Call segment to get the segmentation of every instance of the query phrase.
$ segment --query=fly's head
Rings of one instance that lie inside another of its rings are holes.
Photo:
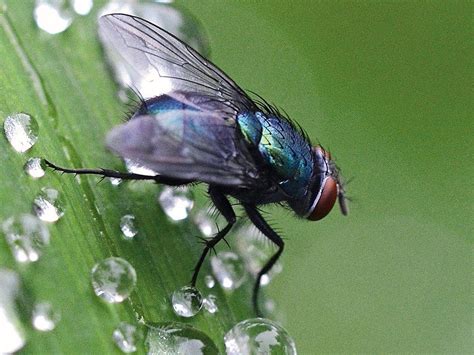
[[[312,147],[313,161],[314,161],[313,174],[305,198],[300,200],[291,201],[290,205],[297,214],[309,220],[316,221],[325,217],[332,209],[337,199],[343,215],[348,215],[348,209],[345,194],[343,181],[338,168],[332,159],[331,154],[319,145]]]

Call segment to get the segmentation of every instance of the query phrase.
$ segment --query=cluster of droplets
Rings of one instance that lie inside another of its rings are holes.
[[[50,34],[57,34],[63,32],[69,28],[77,15],[83,16],[89,14],[93,6],[93,0],[36,0],[33,12],[33,16],[37,26],[42,30]]]

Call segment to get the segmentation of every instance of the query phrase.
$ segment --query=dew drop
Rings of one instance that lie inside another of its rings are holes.
[[[0,354],[8,354],[18,352],[26,343],[25,332],[21,324],[15,305],[15,300],[19,292],[20,286],[20,280],[18,274],[10,269],[0,268],[0,350]]]
[[[165,186],[161,192],[158,199],[161,206],[166,215],[173,221],[179,221],[187,218],[194,204],[194,202],[192,198],[192,194],[189,189],[185,187],[175,188]]]
[[[234,290],[241,286],[245,280],[247,275],[245,269],[244,265],[242,261],[238,255],[232,252],[225,251],[227,252],[220,252],[215,256],[211,257],[211,265],[214,276],[222,287],[229,290]]]
[[[136,283],[136,274],[135,270],[130,263],[123,259],[118,257],[110,257],[95,264],[91,272],[91,280],[93,289],[96,295],[110,303],[118,303],[127,299],[135,287]]]
[[[25,164],[24,167],[25,172],[30,176],[35,179],[42,178],[45,174],[45,166],[43,160],[40,158],[29,158]]]
[[[121,178],[117,178],[111,177],[112,178],[108,178],[108,179],[112,186],[118,186],[122,183],[122,179]]]
[[[36,24],[40,29],[50,34],[57,34],[62,32],[69,28],[73,20],[73,13],[68,6],[70,5],[64,0],[35,0],[34,17]]]
[[[210,288],[210,289],[214,287],[215,285],[215,280],[213,276],[211,275],[206,275],[204,278],[204,280],[206,287]]]
[[[141,340],[143,336],[140,328],[135,325],[124,322],[121,322],[113,332],[112,338],[114,342],[120,350],[124,353],[131,353],[137,351],[137,345]]]
[[[52,306],[49,302],[36,303],[33,309],[32,318],[32,324],[35,329],[41,331],[45,332],[53,330],[56,326],[60,319],[59,313],[54,310]]]
[[[216,295],[210,294],[208,296],[203,299],[203,306],[206,311],[212,314],[216,313],[218,310],[217,301],[216,303],[217,299]]]
[[[278,324],[270,320],[262,318],[254,318],[238,322],[224,337],[227,355],[273,354],[289,354],[287,355],[297,354],[296,347],[294,342],[285,329]]]
[[[33,204],[33,208],[36,215],[43,221],[52,223],[57,221],[64,215],[64,211],[63,204],[59,197],[59,192],[52,188],[42,188],[40,194],[34,199]]]
[[[130,173],[139,174],[139,175],[154,176],[158,174],[154,171],[142,165],[141,164],[130,159],[124,159],[127,171]]]
[[[217,347],[213,341],[204,333],[189,325],[175,322],[154,324],[147,325],[147,332],[145,340],[145,346],[149,355],[160,355],[164,354],[185,355],[191,354],[196,355],[215,355],[219,354]]]
[[[201,309],[203,304],[202,296],[200,292],[194,287],[190,286],[185,286],[180,289],[173,292],[172,297],[172,304],[174,312],[179,316],[184,317],[192,317],[196,315]]]
[[[13,216],[5,220],[2,225],[3,232],[5,236],[7,244],[9,245],[14,258],[18,262],[25,263],[34,262],[38,260],[42,254],[44,248],[49,245],[50,235],[49,231],[46,225],[35,216],[28,214],[22,214],[18,216]]]
[[[38,137],[39,126],[34,118],[28,114],[24,113],[16,113],[8,116],[4,122],[4,131],[7,139],[14,149],[18,152],[25,152],[31,148],[37,141]]]
[[[132,239],[136,236],[138,232],[137,228],[135,224],[135,216],[131,215],[123,215],[120,221],[120,228],[122,232],[125,239]]]
[[[74,11],[78,14],[82,16],[89,14],[93,6],[93,0],[69,0],[72,7]]]
[[[199,210],[193,218],[194,222],[205,237],[211,237],[215,235],[218,231],[216,222],[210,217],[210,213],[203,210]]]
[[[154,2],[116,1],[109,1],[99,12],[99,16],[111,13],[122,13],[129,14],[141,17],[163,28],[176,36],[188,44],[207,58],[210,52],[209,42],[203,27],[195,17],[181,6]],[[99,31],[99,37],[105,49],[106,56],[113,70],[115,79],[122,89],[133,87],[145,98],[153,97],[170,91],[173,87],[170,80],[164,77],[157,77],[150,81],[150,77],[144,77],[128,64],[112,45],[105,34]]]

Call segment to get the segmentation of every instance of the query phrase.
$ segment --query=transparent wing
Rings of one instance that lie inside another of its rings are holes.
[[[128,71],[140,80],[139,84],[135,83],[141,94],[145,99],[176,90],[192,92],[226,104],[228,111],[236,112],[242,109],[253,109],[256,105],[237,84],[224,73],[189,46],[171,34],[159,27],[141,18],[124,14],[108,14],[99,19],[99,35],[107,47],[114,52],[114,56],[120,56],[126,65]]]
[[[127,122],[114,128],[107,136],[107,145],[110,149],[121,157],[131,159],[160,174],[169,177],[193,180],[222,185],[248,187],[258,185],[259,173],[244,140],[236,136],[235,120],[223,120],[219,111],[175,110],[154,115],[137,115]]]

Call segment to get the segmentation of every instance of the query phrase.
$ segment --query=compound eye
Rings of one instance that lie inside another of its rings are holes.
[[[319,195],[313,205],[312,209],[307,217],[307,219],[315,221],[319,220],[323,218],[330,212],[334,205],[338,195],[338,188],[337,183],[334,178],[329,177],[324,180],[322,188]]]

